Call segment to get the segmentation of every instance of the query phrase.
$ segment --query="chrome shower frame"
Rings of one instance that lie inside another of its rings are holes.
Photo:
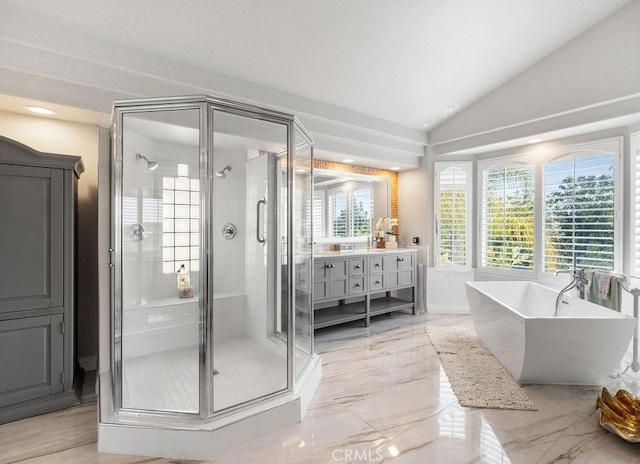
[[[296,379],[295,317],[296,309],[294,266],[290,264],[287,268],[288,331],[287,344],[287,383],[284,389],[220,411],[214,411],[213,398],[213,273],[214,259],[211,247],[213,234],[219,232],[212,230],[212,204],[213,184],[216,174],[213,168],[213,118],[214,110],[258,120],[287,125],[287,181],[288,193],[287,198],[288,230],[287,261],[294,264],[295,237],[293,220],[294,216],[295,168],[296,131],[312,148],[314,140],[294,115],[212,96],[198,95],[193,96],[115,101],[111,124],[112,155],[111,166],[111,191],[112,205],[110,250],[111,286],[111,357],[110,361],[113,411],[118,417],[140,421],[166,421],[191,423],[225,416],[267,400],[292,393]],[[198,313],[199,337],[199,411],[194,413],[123,408],[122,403],[123,374],[122,365],[122,319],[123,315],[122,294],[123,235],[122,230],[123,170],[123,119],[126,114],[172,110],[198,110],[200,119],[199,130],[199,167],[201,214],[200,233],[203,238],[200,248],[200,262],[207,264],[202,266],[199,275],[200,300]],[[313,329],[311,329],[311,347],[313,347]]]

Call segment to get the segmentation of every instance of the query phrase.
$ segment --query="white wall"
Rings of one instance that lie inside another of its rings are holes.
[[[225,178],[214,177],[213,190],[213,215],[212,219],[213,235],[213,249],[216,265],[214,269],[214,293],[244,294],[246,281],[244,259],[248,224],[245,217],[246,201],[246,177],[247,151],[243,149],[225,149],[215,148],[212,168],[217,172],[227,166],[231,166],[231,172],[227,172]],[[230,223],[236,226],[236,235],[232,240],[227,240],[219,233],[225,223]],[[252,213],[255,217],[255,205]]]
[[[430,244],[429,229],[432,223],[430,213],[430,202],[432,202],[432,181],[429,177],[429,172],[426,159],[422,158],[420,168],[398,172],[398,206],[399,238],[400,244],[413,246],[412,238],[418,237],[421,250],[418,257],[418,264],[427,264],[427,248]]]
[[[508,82],[440,125],[429,133],[429,142],[440,154],[462,149],[499,142],[640,112],[640,4],[640,0],[634,0],[628,5],[546,57]]]
[[[77,248],[78,264],[77,301],[78,321],[78,357],[82,366],[86,369],[96,369],[98,346],[98,319],[97,231],[98,218],[97,189],[98,141],[96,125],[75,123],[0,111],[0,135],[10,138],[40,151],[46,152],[81,156],[86,170],[81,176],[78,183]]]

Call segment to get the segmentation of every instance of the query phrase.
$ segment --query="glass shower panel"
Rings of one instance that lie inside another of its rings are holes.
[[[278,319],[288,316],[287,301],[281,301],[281,294],[287,294],[286,263],[281,261],[282,242],[287,233],[283,225],[277,218],[287,207],[278,191],[278,159],[287,154],[288,126],[279,122],[255,119],[214,109],[212,113],[213,127],[213,201],[212,205],[213,309],[212,378],[214,411],[218,411],[286,389],[288,376],[287,345],[287,334],[278,329]]]
[[[199,413],[199,286],[200,224],[199,133],[200,113],[198,108],[172,111],[127,113],[123,115],[122,136],[121,254],[122,258],[122,407],[145,410]]]
[[[312,213],[313,209],[312,186],[312,148],[306,138],[296,129],[294,160],[295,191],[294,200],[294,243],[295,269],[294,273],[295,287],[295,367],[297,380],[312,355],[313,331],[313,316],[311,291],[312,287],[311,273],[312,267]]]

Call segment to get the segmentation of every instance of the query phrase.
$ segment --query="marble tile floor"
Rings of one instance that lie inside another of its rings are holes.
[[[465,315],[444,315],[414,316],[398,313],[375,320],[368,329],[355,324],[317,331],[316,348],[323,360],[323,378],[304,421],[274,433],[213,460],[216,464],[281,463],[392,462],[397,463],[640,463],[640,446],[628,443],[601,428],[594,419],[594,404],[601,387],[533,385],[524,386],[538,411],[516,411],[464,408],[459,405],[434,350],[429,343],[424,330],[425,325],[451,325],[472,327],[470,317]],[[96,403],[85,403],[77,407],[0,426],[0,463],[24,462],[29,463],[178,463],[183,461],[96,453]],[[637,374],[628,374],[622,379],[613,380],[607,385],[610,389],[629,388]]]

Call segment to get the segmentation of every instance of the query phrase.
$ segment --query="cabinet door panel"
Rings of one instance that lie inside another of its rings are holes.
[[[401,286],[405,286],[412,285],[414,282],[414,274],[413,269],[408,269],[410,270],[401,270],[398,274],[398,285]]]
[[[415,255],[411,254],[407,253],[408,254],[402,254],[398,255],[398,268],[401,269],[413,269],[414,264],[413,263],[413,256]]]
[[[399,286],[399,273],[397,272],[391,272],[385,274],[386,279],[385,284],[387,289],[391,289]]]
[[[330,271],[330,275],[332,280],[340,279],[344,279],[348,274],[348,259],[342,259],[340,260],[331,260],[330,263],[331,267]]]
[[[398,259],[398,255],[393,254],[395,255],[389,255],[384,257],[384,270],[388,272],[389,271],[393,271],[398,269],[398,265],[399,263]]]
[[[348,293],[347,283],[347,279],[343,279],[335,280],[332,279],[330,282],[330,298],[339,298],[347,295]]]
[[[0,322],[0,371],[6,374],[0,376],[0,407],[6,405],[46,396],[62,391],[63,338],[60,328],[62,320],[62,315],[32,317],[5,321]]]
[[[0,260],[3,264],[0,268],[0,312],[7,312],[63,306],[63,179],[61,170],[7,165],[0,165],[0,236]]]
[[[317,301],[329,298],[329,294],[328,281],[322,282],[315,282],[313,287],[314,291],[313,300]]]
[[[327,262],[323,260],[314,260],[313,266],[314,270],[314,282],[322,282],[328,278],[329,270],[327,266]]]

